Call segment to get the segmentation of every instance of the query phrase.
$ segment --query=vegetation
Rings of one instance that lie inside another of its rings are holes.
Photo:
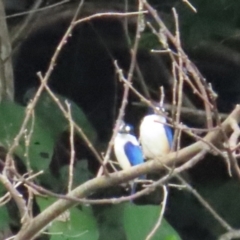
[[[174,240],[183,239],[233,239],[239,237],[239,218],[236,213],[239,208],[239,144],[238,140],[240,115],[239,98],[240,89],[238,85],[239,65],[238,29],[240,21],[238,13],[239,5],[238,1],[205,1],[201,0],[183,1],[139,1],[111,2],[88,5],[83,1],[60,2],[48,1],[58,9],[52,13],[42,1],[36,1],[31,7],[33,11],[18,22],[8,22],[10,37],[8,35],[2,1],[0,1],[1,26],[0,97],[0,164],[1,168],[0,179],[0,223],[1,239],[48,239],[55,240],[79,239],[96,240],[117,239],[121,240],[154,239]],[[137,129],[144,112],[143,107],[152,106],[152,100],[161,100],[167,110],[168,123],[174,130],[174,143],[170,154],[122,172],[112,153],[113,141],[122,119],[126,119],[135,124]],[[148,181],[138,185],[136,194],[129,195],[128,182],[144,174],[148,174]],[[34,11],[44,7],[43,13]],[[35,45],[33,54],[32,41]],[[10,62],[12,56],[14,65]]]

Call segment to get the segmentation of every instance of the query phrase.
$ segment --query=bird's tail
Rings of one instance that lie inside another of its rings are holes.
[[[137,184],[133,181],[131,182],[130,183],[130,190],[131,188],[130,195],[131,195],[135,194],[136,190],[136,188]]]
[[[137,183],[133,181],[131,181],[130,184],[130,190],[131,188],[130,195],[132,195],[136,193],[136,191]],[[142,180],[146,179],[146,175],[141,175],[138,179]],[[132,203],[132,200],[131,201]]]

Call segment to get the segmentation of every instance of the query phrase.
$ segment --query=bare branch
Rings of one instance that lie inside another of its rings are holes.
[[[17,27],[16,31],[13,32],[11,38],[12,45],[15,46],[21,41],[23,36],[24,36],[25,38],[29,31],[29,25],[33,19],[34,17],[35,10],[37,10],[41,4],[42,4],[43,0],[39,0],[34,3],[34,4],[31,11],[30,11],[28,16],[24,19],[23,23],[21,23],[21,25]]]
[[[12,100],[13,100],[14,96],[14,90],[13,75],[12,62],[10,57],[11,53],[11,46],[5,17],[5,13],[4,6],[2,0],[0,0],[0,103],[3,99]]]
[[[69,171],[69,175],[68,192],[70,192],[72,190],[73,180],[74,163],[75,157],[74,139],[74,125],[71,112],[71,105],[66,100],[66,104],[68,109],[69,120],[70,136],[69,138],[70,142],[70,156]]]
[[[151,232],[149,234],[146,238],[146,240],[150,240],[154,235],[158,229],[161,225],[161,224],[164,214],[166,208],[168,193],[167,187],[164,184],[163,188],[163,191],[164,195],[163,200],[161,205],[162,205],[160,213],[158,220],[155,225]]]
[[[204,148],[205,150],[205,144],[201,141],[199,141],[187,147],[182,149],[176,153],[176,152],[171,153],[165,157],[157,160],[149,161],[141,165],[135,166],[128,170],[113,173],[108,176],[102,176],[88,181],[71,191],[67,196],[80,198],[84,198],[90,195],[100,189],[102,189],[119,184],[124,182],[129,181],[141,175],[148,173],[157,171],[164,168],[163,164],[170,166],[174,163],[178,164],[185,163],[199,153],[201,153]],[[24,228],[22,228],[16,236],[14,240],[20,240],[31,239],[35,236],[50,222],[62,213],[77,203],[68,200],[64,200],[60,199],[46,209],[32,220],[30,224]],[[230,115],[221,125],[222,129],[227,133],[225,134],[230,134],[231,130],[231,119],[234,119],[238,122],[240,122],[240,107],[238,104]],[[222,138],[222,134],[220,130],[216,130],[216,131],[208,133],[204,138],[204,140],[210,142],[215,145],[219,143]]]
[[[28,211],[27,206],[25,200],[24,200],[22,195],[18,192],[8,179],[7,177],[2,174],[0,174],[0,180],[5,187],[9,192],[11,196],[14,200],[17,206],[21,217],[21,222],[23,223],[23,227],[24,226],[29,223],[30,219],[29,214],[28,216]]]
[[[240,237],[240,230],[233,230],[231,231],[230,231],[222,235],[217,239],[219,240],[224,240],[239,239]]]
[[[112,149],[114,140],[120,127],[121,122],[123,119],[125,114],[125,110],[128,103],[128,97],[130,89],[129,85],[124,85],[124,92],[123,94],[121,107],[120,107],[117,119],[115,128],[114,128],[112,136],[109,142],[108,147],[105,154],[103,164],[107,165]],[[142,17],[143,11],[141,11],[142,9],[141,1],[139,1],[139,7],[136,33],[135,35],[135,39],[133,47],[131,51],[131,60],[127,78],[127,82],[130,84],[132,83],[133,75],[137,60],[137,52],[142,30]],[[101,176],[102,172],[103,172],[103,168],[101,167],[98,172],[97,176]],[[121,76],[122,72],[118,72],[121,81]],[[117,66],[117,62],[115,60],[115,66]],[[117,71],[119,68],[116,67]]]
[[[197,198],[197,199],[205,209],[207,209],[212,216],[220,223],[222,227],[229,231],[234,229],[216,212],[213,208],[196,190],[197,189],[192,188],[182,177],[178,176],[175,177],[178,178],[182,184],[185,184],[187,190]]]

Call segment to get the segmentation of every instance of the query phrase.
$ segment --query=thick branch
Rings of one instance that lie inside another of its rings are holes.
[[[155,172],[164,168],[163,163],[170,165],[174,163],[180,164],[186,162],[205,148],[208,147],[203,141],[199,141],[177,152],[171,153],[167,156],[158,160],[149,161],[141,165],[132,168],[128,170],[113,173],[108,176],[102,176],[88,181],[76,188],[67,195],[73,197],[83,198],[87,197],[98,190],[102,189],[122,183],[128,181],[146,173]],[[46,209],[40,214],[33,219],[30,224],[22,228],[18,234],[16,235],[15,240],[19,240],[32,239],[46,226],[58,216],[68,209],[76,205],[75,202],[63,199],[60,199]],[[231,125],[232,119],[237,120],[235,121],[240,122],[240,107],[238,104],[235,109],[229,116],[222,124],[222,129],[228,136],[231,131]],[[220,130],[216,130],[216,131],[208,133],[203,140],[210,142],[215,145],[222,139],[221,132]]]

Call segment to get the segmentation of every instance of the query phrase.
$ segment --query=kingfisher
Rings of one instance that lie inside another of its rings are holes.
[[[143,163],[144,161],[143,153],[138,141],[133,132],[133,127],[130,125],[123,122],[122,123],[116,137],[114,141],[114,150],[116,158],[121,168],[124,170],[128,169],[132,167]],[[132,195],[135,191],[136,185],[132,183],[130,183],[131,187],[131,193]],[[143,176],[138,177],[141,179],[145,179],[145,176],[141,175]]]
[[[163,156],[169,153],[171,149],[173,141],[173,134],[171,128],[167,125],[166,124],[167,122],[166,117],[163,116],[158,114],[158,110],[164,112],[164,108],[162,107],[158,104],[157,103],[154,107],[150,107],[148,113],[143,119],[140,125],[140,136],[139,136],[142,149],[145,159],[155,159]]]

